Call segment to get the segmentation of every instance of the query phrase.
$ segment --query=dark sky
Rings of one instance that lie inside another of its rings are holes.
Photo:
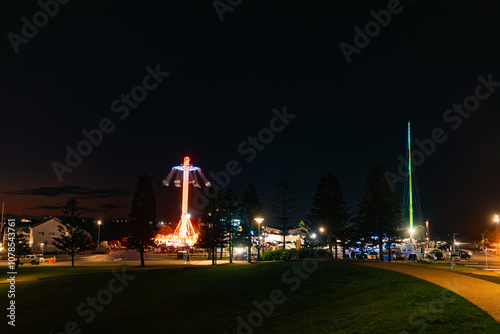
[[[486,228],[494,228],[490,217],[500,209],[499,142],[500,86],[495,93],[481,87],[480,94],[491,93],[458,125],[455,111],[445,121],[446,110],[476,94],[479,76],[500,83],[499,4],[494,1],[401,1],[398,7],[395,1],[244,1],[219,16],[212,1],[166,1],[72,1],[63,5],[47,21],[36,1],[1,1],[0,85],[1,137],[0,183],[8,214],[60,215],[60,207],[70,196],[78,197],[87,215],[99,218],[127,216],[137,174],[147,171],[153,175],[159,204],[158,219],[177,222],[179,216],[180,189],[163,187],[160,183],[174,165],[179,165],[187,154],[207,175],[225,170],[228,162],[236,159],[242,171],[231,178],[230,185],[241,193],[248,183],[254,183],[262,195],[269,219],[274,187],[281,174],[286,171],[294,183],[302,212],[294,218],[298,222],[307,214],[317,180],[328,171],[339,178],[353,212],[357,208],[369,168],[378,161],[397,174],[399,157],[406,154],[407,121],[411,121],[414,139],[427,140],[435,129],[441,129],[445,137],[416,169],[422,218],[430,219],[432,227],[443,233],[457,232],[474,238]],[[82,131],[96,129],[102,121],[107,131],[86,157],[59,180],[53,168],[54,161],[66,165],[67,146],[76,149],[79,142],[86,139]],[[355,26],[364,31],[366,24],[375,19],[369,12],[387,10],[388,6],[398,11],[380,31],[373,30],[370,42],[351,55],[349,64],[339,45],[343,42],[355,46]],[[249,162],[249,153],[240,154],[238,148],[248,148],[248,136],[269,135],[270,121],[285,108],[294,118]],[[156,70],[167,74],[146,80],[151,90],[143,89],[145,75]],[[136,103],[119,101],[132,92],[142,101]],[[29,30],[35,14],[39,31]]]

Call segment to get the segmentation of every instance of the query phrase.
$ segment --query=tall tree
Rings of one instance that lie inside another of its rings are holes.
[[[131,205],[131,212],[129,215],[131,219],[130,227],[129,248],[135,249],[140,253],[141,267],[145,267],[144,258],[144,254],[148,246],[154,245],[155,230],[157,214],[157,204],[155,195],[152,184],[152,176],[146,173],[143,174],[138,176],[134,193]]]
[[[236,193],[233,189],[229,187],[226,191],[224,195],[222,196],[220,205],[221,207],[221,217],[225,222],[226,225],[229,250],[230,263],[232,263],[233,255],[233,244],[234,240],[241,235],[240,233],[239,226],[237,227],[233,221],[236,218],[240,218],[241,211],[241,207]]]
[[[321,177],[317,184],[316,190],[313,197],[310,216],[311,221],[317,226],[322,225],[327,233],[327,242],[331,253],[332,251],[332,239],[333,237],[335,248],[335,258],[338,258],[338,245],[337,240],[339,239],[345,244],[346,233],[345,232],[349,217],[349,211],[341,185],[337,178],[329,173]],[[345,254],[345,247],[343,247],[343,254]]]
[[[378,236],[380,260],[383,261],[383,238],[386,237],[389,239],[389,246],[390,248],[391,239],[397,232],[402,223],[402,210],[397,195],[393,192],[384,175],[388,170],[380,164],[375,164],[369,172],[363,196],[359,208],[359,223],[362,230],[369,231],[372,236]],[[389,252],[389,260],[391,255]]]
[[[284,173],[276,186],[275,197],[273,202],[272,209],[277,216],[278,221],[282,227],[282,235],[283,249],[285,249],[285,237],[287,233],[287,228],[291,222],[291,218],[290,216],[297,212],[298,208],[296,204],[296,199],[294,196],[294,189],[291,181],[289,177]]]
[[[54,238],[52,242],[54,246],[62,251],[71,255],[72,263],[72,267],[74,267],[74,259],[76,254],[86,249],[88,244],[91,242],[91,237],[89,233],[82,228],[81,210],[78,201],[74,198],[70,198],[62,208],[63,217],[62,218],[62,223],[57,227],[61,237]]]
[[[248,262],[251,262],[252,234],[255,231],[254,226],[255,221],[254,219],[260,217],[258,216],[263,216],[263,205],[260,198],[257,188],[253,184],[249,184],[245,190],[243,194],[242,203],[242,208],[244,209],[245,215],[246,224],[245,228],[247,237],[247,243],[248,249],[247,253],[249,254],[248,258]]]
[[[19,266],[20,261],[20,257],[22,256],[30,253],[29,237],[30,236],[26,234],[20,229],[18,229],[15,234],[14,240],[13,241],[13,245],[15,248],[15,253],[16,257],[15,264],[15,269],[17,270]],[[10,242],[9,245],[9,249],[11,245],[12,244]]]
[[[220,204],[221,200],[219,195],[210,197],[200,219],[200,227],[198,240],[196,246],[202,248],[208,248],[210,253],[209,259],[210,257],[212,260],[212,265],[216,265],[217,255],[217,247],[219,246],[222,250],[224,246],[224,239],[225,235],[224,225],[220,218]],[[210,187],[209,191],[214,192],[214,188]]]

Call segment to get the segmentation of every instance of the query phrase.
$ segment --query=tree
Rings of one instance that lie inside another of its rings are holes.
[[[309,235],[309,231],[306,226],[304,222],[305,221],[300,221],[299,224],[298,229],[300,234],[304,237],[305,237]]]
[[[16,257],[15,264],[15,269],[17,270],[19,266],[20,261],[20,257],[24,255],[29,254],[30,252],[29,239],[28,241],[29,236],[20,229],[16,231],[13,244],[15,245],[15,253]],[[9,246],[10,248],[10,244],[9,242]]]
[[[311,207],[310,219],[316,226],[323,225],[327,235],[327,242],[331,253],[332,251],[332,236],[334,240],[335,250],[335,258],[337,258],[338,248],[337,239],[341,239],[344,245],[346,235],[345,231],[349,217],[349,212],[347,204],[345,200],[344,194],[338,179],[329,173],[325,174],[327,175],[322,176],[317,184]],[[343,246],[343,254],[345,254],[345,249]]]
[[[285,249],[285,237],[287,233],[287,228],[291,221],[290,216],[298,211],[296,203],[296,199],[294,196],[294,189],[291,181],[287,175],[283,174],[276,186],[275,197],[272,207],[272,210],[276,213],[278,221],[282,227],[282,235],[283,249]]]
[[[212,265],[216,264],[217,253],[216,251],[218,245],[221,249],[221,253],[224,246],[224,236],[225,232],[224,227],[220,218],[220,204],[221,200],[219,195],[214,195],[210,197],[208,202],[200,218],[200,225],[199,234],[196,246],[202,248],[208,248],[210,251],[209,259],[212,258]],[[209,192],[215,193],[214,188],[210,186]]]
[[[236,192],[232,188],[228,188],[223,196],[222,196],[220,204],[221,210],[220,209],[221,218],[225,221],[228,237],[229,251],[230,263],[232,263],[233,255],[233,243],[234,239],[240,236],[242,231],[238,229],[235,225],[233,221],[235,218],[239,218],[241,213],[241,207],[237,197]]]
[[[249,254],[248,258],[248,262],[251,262],[252,235],[252,231],[254,231],[254,219],[260,217],[258,216],[263,216],[263,205],[260,199],[259,193],[256,188],[253,184],[249,184],[245,190],[243,195],[242,202],[242,207],[245,213],[246,226],[244,226],[246,231],[248,251],[246,252]]]
[[[76,254],[85,250],[92,239],[89,233],[82,228],[81,210],[78,201],[74,198],[70,198],[62,208],[63,217],[62,218],[62,223],[58,226],[58,230],[61,236],[53,239],[53,245],[62,251],[71,255],[72,263],[72,267],[74,267],[74,259]]]
[[[363,196],[359,208],[359,220],[362,230],[369,231],[372,236],[378,236],[380,260],[383,261],[383,238],[388,237],[388,247],[390,250],[391,239],[397,232],[402,223],[402,210],[397,195],[393,192],[384,175],[388,170],[380,164],[376,164],[369,172]],[[389,261],[391,256],[389,252]]]
[[[131,212],[129,215],[130,219],[131,217],[129,243],[129,248],[135,249],[140,253],[141,267],[145,267],[144,258],[144,254],[148,246],[152,246],[154,243],[157,208],[156,196],[155,195],[152,184],[152,176],[146,173],[138,176],[134,193],[131,205]]]

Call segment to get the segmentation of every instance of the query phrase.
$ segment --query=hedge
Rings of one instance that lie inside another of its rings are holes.
[[[300,250],[294,249],[280,249],[272,251],[267,251],[262,253],[259,258],[260,261],[275,261],[279,260],[284,261],[301,259],[318,256],[325,257],[328,253],[326,250],[322,249],[304,248],[298,249]]]

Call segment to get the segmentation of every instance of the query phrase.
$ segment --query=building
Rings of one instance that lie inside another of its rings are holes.
[[[283,242],[282,229],[279,228],[266,226],[267,227],[262,227],[261,234],[260,242],[262,247],[268,250],[281,249],[283,246]],[[288,229],[287,233],[285,236],[285,245],[286,249],[293,249],[297,248],[297,244],[301,245],[304,241],[304,237],[298,228]]]
[[[54,217],[37,223],[29,227],[30,233],[30,246],[32,251],[36,253],[51,252],[56,252],[57,248],[53,244],[53,238],[62,236],[58,228],[62,223],[62,221],[56,217]]]

